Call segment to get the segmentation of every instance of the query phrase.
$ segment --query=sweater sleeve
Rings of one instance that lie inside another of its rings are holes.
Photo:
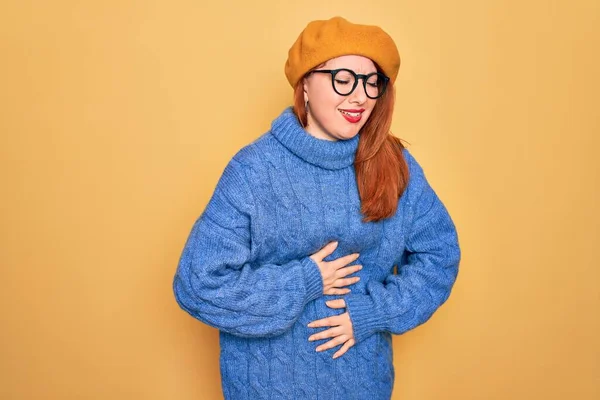
[[[355,340],[359,342],[379,331],[401,334],[426,322],[447,299],[457,277],[461,254],[456,229],[445,207],[428,183],[421,168],[412,155],[405,151],[410,173],[409,185],[406,191],[408,214],[405,219],[408,223],[407,235],[405,239],[406,249],[397,273],[388,275],[383,282],[374,281],[368,282],[366,294],[346,295],[347,308],[353,325]]]
[[[174,294],[179,305],[193,317],[220,330],[234,335],[248,337],[264,337],[278,335],[289,329],[297,319],[308,302],[322,295],[323,288],[321,275],[317,265],[308,257],[290,261],[282,265],[272,264],[258,265],[251,260],[251,216],[254,208],[251,189],[245,178],[244,167],[234,158],[225,169],[205,210],[195,223],[184,247],[173,283]]]

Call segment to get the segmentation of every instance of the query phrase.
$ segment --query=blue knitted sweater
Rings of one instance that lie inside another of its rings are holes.
[[[455,227],[446,209],[428,183],[420,166],[406,149],[404,155],[409,166],[410,180],[394,216],[379,222],[363,223],[353,164],[359,137],[337,142],[322,140],[309,135],[299,124],[289,107],[272,124],[272,129],[236,154],[226,167],[205,210],[194,224],[181,256],[174,282],[175,296],[180,306],[195,318],[220,330],[220,362],[223,392],[226,399],[241,400],[277,399],[372,399],[390,399],[394,379],[391,334],[401,334],[425,322],[448,297],[457,275],[460,253]],[[354,264],[363,265],[359,283],[352,285],[350,295],[325,297],[319,267],[308,257],[333,240],[340,244],[326,262],[357,251],[361,256]],[[309,322],[345,311],[326,307],[325,301],[344,297],[353,326],[356,344],[338,359],[331,359],[337,348],[317,353],[314,348],[327,341],[308,342],[308,336],[322,329],[307,328]]]

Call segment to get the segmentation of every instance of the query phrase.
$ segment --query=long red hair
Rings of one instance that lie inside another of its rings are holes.
[[[358,147],[354,163],[358,190],[361,202],[361,210],[364,222],[373,222],[393,216],[397,210],[398,202],[408,183],[409,176],[408,167],[402,152],[404,146],[399,138],[392,135],[390,131],[394,104],[394,87],[390,84],[385,93],[377,100],[373,110],[365,125],[361,128]],[[307,113],[304,99],[303,80],[302,78],[295,87],[294,98],[294,111],[303,127],[307,127]]]

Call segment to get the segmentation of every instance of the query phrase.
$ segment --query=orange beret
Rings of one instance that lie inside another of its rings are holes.
[[[391,83],[395,82],[400,65],[400,56],[397,48],[393,40],[387,33],[377,26],[354,24],[341,17],[335,17],[328,20],[318,20],[310,22],[302,32],[288,52],[288,58],[285,65],[285,74],[293,89],[299,80],[311,69],[333,58],[345,55],[358,55],[366,57],[375,62],[390,79]]]

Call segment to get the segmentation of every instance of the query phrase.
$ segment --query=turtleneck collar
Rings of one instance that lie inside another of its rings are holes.
[[[336,170],[348,167],[353,164],[359,140],[359,134],[348,140],[330,141],[317,138],[309,134],[300,124],[291,107],[285,109],[281,115],[273,121],[271,132],[280,143],[297,156],[309,163],[328,170]]]

